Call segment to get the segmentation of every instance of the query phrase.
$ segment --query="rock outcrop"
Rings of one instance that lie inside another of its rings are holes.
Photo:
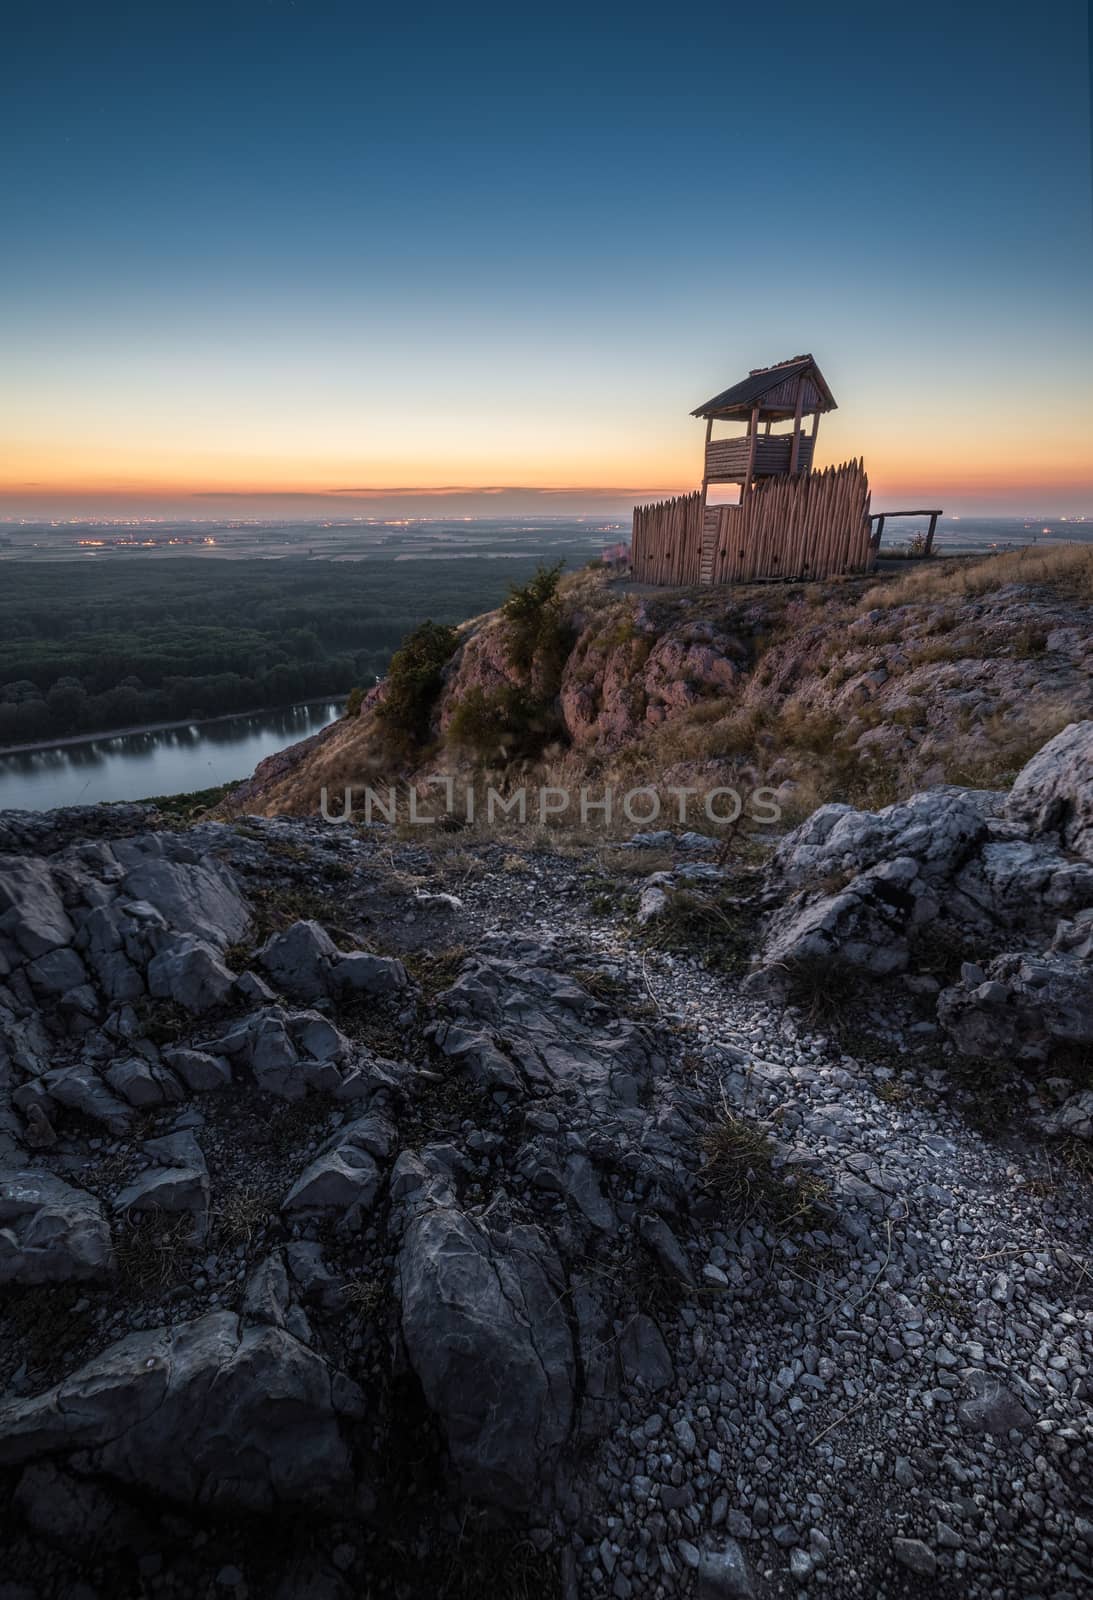
[[[244,1328],[230,1312],[214,1312],[191,1323],[130,1335],[47,1391],[33,1398],[0,1403],[0,1466],[78,1456],[97,1475],[186,1505],[268,1512],[293,1503],[320,1505],[351,1492],[350,1458],[341,1418],[360,1418],[364,1403],[352,1384],[335,1382],[326,1363],[280,1328]]]
[[[1093,721],[1071,725],[1032,759],[1018,776],[1011,795],[940,788],[874,814],[843,806],[824,806],[780,843],[771,860],[765,890],[772,905],[754,984],[787,990],[800,970],[828,965],[875,980],[910,970],[916,941],[942,938],[970,952],[959,982],[944,988],[937,1001],[938,1021],[962,1054],[1045,1064],[1058,1049],[1093,1045],[1093,862],[1084,857],[1093,757]],[[972,957],[985,942],[997,952],[982,965]]]

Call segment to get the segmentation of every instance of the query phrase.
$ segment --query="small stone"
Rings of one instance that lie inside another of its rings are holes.
[[[936,1558],[927,1545],[920,1540],[904,1538],[893,1538],[892,1543],[893,1555],[900,1564],[919,1575],[927,1577],[933,1576],[936,1571]]]
[[[790,1554],[790,1572],[796,1582],[803,1583],[811,1576],[813,1569],[813,1562],[808,1553],[796,1547]]]

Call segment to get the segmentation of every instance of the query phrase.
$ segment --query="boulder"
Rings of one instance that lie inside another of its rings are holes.
[[[1093,719],[1070,724],[1045,745],[1024,767],[1015,781],[1006,805],[1006,816],[1026,825],[1036,834],[1048,832],[1057,834],[1064,846],[1093,862]]]
[[[25,969],[28,979],[37,994],[44,997],[59,996],[69,990],[86,984],[88,976],[86,969],[76,952],[70,946],[50,951],[30,962]]]
[[[117,1004],[122,1004],[136,1000],[145,994],[145,983],[139,970],[132,964],[124,953],[118,951],[105,953],[97,957],[89,956],[89,962],[107,999]]]
[[[665,1275],[690,1288],[695,1288],[696,1280],[689,1258],[668,1224],[659,1215],[646,1213],[639,1220],[638,1229],[642,1243],[651,1251]]]
[[[1093,1045],[1093,966],[1068,955],[1049,952],[1039,956],[1017,953],[1002,955],[991,962],[982,974],[972,970],[959,983],[941,992],[938,999],[938,1019],[958,1049],[966,1055],[1038,1063],[1049,1062],[1054,1049],[1061,1045]]]
[[[636,1313],[629,1319],[619,1339],[619,1355],[624,1374],[628,1382],[651,1392],[657,1392],[671,1384],[674,1378],[674,1367],[667,1347],[656,1323],[644,1313]]]
[[[517,1511],[528,1508],[551,1477],[575,1422],[575,1355],[565,1309],[564,1282],[559,1261],[542,1233],[532,1226],[493,1230],[485,1217],[475,1220],[450,1205],[414,1215],[407,1226],[398,1260],[402,1331],[409,1359],[444,1436],[464,1493],[496,1506]]]
[[[156,997],[170,1000],[193,1014],[201,1014],[224,1004],[230,996],[236,976],[224,963],[217,951],[211,944],[190,934],[181,934],[173,937],[149,963],[147,974],[149,992]]]
[[[70,1067],[55,1069],[44,1074],[40,1081],[52,1101],[102,1124],[113,1134],[121,1135],[127,1132],[131,1124],[133,1113],[129,1105],[113,1095],[91,1066],[85,1063],[78,1063]]]
[[[769,878],[782,892],[832,879],[850,879],[882,863],[890,863],[900,858],[913,860],[920,877],[929,882],[945,881],[964,863],[987,835],[988,823],[970,795],[949,789],[930,790],[874,813],[835,803],[823,805],[781,841],[770,862]]]
[[[1093,1141],[1093,1090],[1082,1090],[1069,1096],[1053,1111],[1036,1119],[1042,1131],[1053,1136],[1062,1136]]]
[[[130,1334],[43,1394],[0,1402],[0,1465],[13,1466],[79,1452],[85,1471],[191,1507],[270,1512],[282,1505],[300,1504],[326,1508],[347,1498],[352,1486],[349,1452],[341,1432],[339,1410],[360,1414],[360,1394],[343,1380],[340,1384],[325,1362],[280,1327],[244,1326],[226,1310],[175,1327]]]
[[[873,978],[904,971],[909,962],[912,930],[935,917],[938,907],[929,883],[920,875],[917,862],[908,856],[874,866],[851,880],[842,890],[811,900],[797,895],[773,915],[766,930],[761,960],[769,981],[781,984],[796,966],[835,962]]]
[[[0,1283],[39,1284],[108,1277],[113,1265],[110,1232],[97,1198],[50,1173],[24,1168],[0,1170]]]
[[[1014,929],[1051,936],[1060,918],[1071,918],[1093,906],[1093,864],[1069,858],[1045,840],[987,840],[953,879],[953,893],[945,899],[945,916],[975,927]]]
[[[104,1072],[104,1076],[111,1089],[120,1097],[136,1108],[143,1109],[167,1103],[176,1103],[184,1098],[181,1087],[169,1071],[138,1056],[134,1056],[113,1062]]]
[[[970,1432],[1004,1435],[1015,1429],[1023,1432],[1033,1425],[1033,1416],[1018,1396],[998,1375],[981,1368],[967,1368],[961,1374],[969,1396],[957,1407],[957,1417],[962,1426]]]
[[[197,1093],[209,1091],[230,1085],[232,1078],[231,1066],[225,1057],[194,1049],[182,1047],[176,1047],[163,1050],[163,1060],[192,1092]]]
[[[291,1305],[291,1295],[283,1257],[280,1252],[274,1252],[263,1260],[251,1273],[245,1286],[242,1310],[244,1320],[274,1327],[283,1327]]]
[[[282,1211],[291,1212],[340,1211],[351,1226],[358,1227],[374,1204],[382,1182],[381,1165],[387,1161],[395,1144],[396,1135],[393,1125],[382,1115],[368,1114],[342,1127],[318,1157],[307,1166],[282,1202]]]
[[[299,1058],[289,1035],[283,1013],[273,1010],[260,1016],[252,1032],[249,1064],[257,1085],[264,1090],[286,1100],[300,1100],[307,1094],[307,1083],[299,1069]]]
[[[8,857],[0,863],[0,933],[13,941],[25,958],[33,959],[71,943],[75,932],[47,863],[36,857]]]
[[[279,990],[294,999],[306,1002],[324,997],[329,990],[331,965],[341,954],[329,935],[316,920],[300,920],[282,933],[271,935],[258,951],[256,959],[268,973]]]
[[[193,1218],[193,1235],[196,1242],[203,1239],[207,1228],[210,1187],[206,1161],[195,1136],[191,1130],[182,1130],[144,1143],[141,1150],[156,1163],[121,1190],[114,1202],[115,1211],[125,1214],[156,1212],[171,1214],[187,1213]]]
[[[157,1167],[150,1169],[121,1191],[114,1202],[115,1210],[127,1214],[136,1214],[161,1212],[171,1214],[188,1213],[193,1217],[195,1238],[204,1237],[209,1194],[208,1174],[192,1167],[180,1167]]]
[[[207,857],[203,860],[186,840],[167,834],[151,834],[114,842],[113,850],[124,872],[124,889],[129,899],[145,902],[156,908],[171,929],[191,934],[221,950],[242,939],[250,924],[251,914],[232,872],[226,866]]]
[[[754,1600],[755,1591],[746,1557],[737,1541],[729,1538],[716,1550],[700,1554],[697,1570],[698,1600]]]
[[[606,1018],[604,1007],[568,975],[555,969],[549,941],[507,938],[493,946],[484,941],[481,954],[436,1001],[443,1018],[433,1033],[440,1051],[479,1082],[515,1093],[559,1093],[601,1116],[636,1107],[658,1061],[645,1034],[631,1021]]]
[[[353,994],[384,995],[398,992],[407,986],[408,979],[402,962],[394,958],[383,957],[362,951],[354,951],[340,957],[334,964],[332,971],[332,981],[335,988],[343,993]]]
[[[314,1010],[288,1014],[287,1025],[296,1048],[312,1059],[340,1063],[348,1059],[352,1052],[351,1042],[329,1019]]]
[[[282,1201],[281,1210],[289,1212],[355,1211],[359,1214],[371,1208],[380,1187],[381,1175],[374,1158],[348,1143],[327,1150],[310,1163]]]

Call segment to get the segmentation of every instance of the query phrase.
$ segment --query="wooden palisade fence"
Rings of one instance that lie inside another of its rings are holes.
[[[701,493],[634,509],[632,556],[634,577],[643,582],[672,585],[739,583],[782,578],[818,578],[867,570],[871,560],[868,480],[861,459],[821,471],[764,479],[747,488],[741,505],[704,508]]]
[[[703,496],[701,491],[645,506],[634,507],[631,555],[634,576],[639,581],[653,584],[682,585],[696,584],[700,581],[703,538]]]

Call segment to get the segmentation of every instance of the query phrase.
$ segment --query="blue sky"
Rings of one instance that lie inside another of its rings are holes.
[[[688,411],[753,366],[811,349],[841,403],[820,437],[826,460],[864,453],[876,488],[948,496],[954,508],[1081,509],[1093,506],[1091,362],[1093,329],[1088,30],[1085,4],[826,5],[553,8],[413,7],[394,16],[368,7],[279,1],[21,8],[9,26],[0,100],[6,245],[0,279],[7,373],[0,396],[0,514],[154,502],[180,511],[192,493],[322,497],[328,490],[500,485],[622,491],[687,487],[697,478],[701,442]]]

